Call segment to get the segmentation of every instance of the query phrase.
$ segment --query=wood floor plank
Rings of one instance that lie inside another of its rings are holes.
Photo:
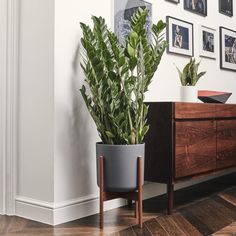
[[[229,223],[225,218],[218,214],[219,215],[214,215],[217,214],[215,210],[208,204],[204,202],[204,203],[196,205],[196,206],[190,208],[189,211],[191,211],[201,222],[205,222],[204,223],[210,231],[211,233],[215,232],[224,227]]]
[[[227,226],[224,228],[213,234],[211,235],[216,236],[216,235],[219,236],[224,236],[222,235],[229,236],[235,236],[236,234],[236,222],[233,222],[233,223],[228,226]]]
[[[128,229],[123,230],[118,233],[119,236],[135,236],[135,234],[132,228],[128,228]]]
[[[150,220],[144,223],[147,228],[152,235],[165,236],[173,236],[171,235],[166,231],[163,228],[156,220],[157,219],[154,219]]]
[[[221,204],[216,201],[215,202],[213,198],[212,200],[207,203],[212,206],[217,212],[223,216],[228,219],[229,223],[227,224],[230,224],[236,220],[235,216],[235,212],[225,206]]]
[[[197,236],[202,236],[202,234],[188,221],[179,213],[178,212],[174,214],[173,213],[172,219],[176,224],[186,235]]]
[[[185,218],[203,235],[209,235],[213,233],[211,229],[209,229],[207,225],[206,226],[205,222],[201,221],[201,219],[200,219],[193,214],[188,208],[182,208],[184,209],[179,209],[179,211],[183,216]]]
[[[7,230],[9,226],[11,219],[10,217],[6,216],[1,216],[0,219],[0,235],[2,235],[7,232]]]
[[[221,193],[219,193],[218,196],[225,200],[226,201],[227,201],[233,205],[236,206],[236,198],[235,197],[223,192]]]
[[[236,206],[233,205],[227,201],[226,201],[218,196],[216,196],[213,198],[214,200],[215,201],[227,208],[234,220],[235,219],[236,221]]]
[[[175,236],[189,236],[185,234],[175,223],[172,219],[172,216],[164,216],[162,217],[157,217],[156,219],[159,224],[170,234],[168,235]]]
[[[137,225],[132,227],[134,232],[135,232],[135,235],[138,236],[152,236],[151,232],[149,231],[146,225],[147,224],[143,224],[143,228],[141,230],[140,227]]]

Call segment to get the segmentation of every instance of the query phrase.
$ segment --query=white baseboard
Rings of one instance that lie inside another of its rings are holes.
[[[45,202],[33,199],[20,196],[16,197],[16,215],[29,219],[52,225],[56,225],[64,223],[81,218],[98,213],[99,209],[99,200],[97,194],[93,194],[87,196],[62,202],[56,203]],[[143,199],[146,199],[166,193],[166,186],[163,184],[149,183],[145,183],[143,190]],[[177,184],[175,186],[175,190],[179,189],[202,182],[218,177],[225,174],[235,172],[234,170],[233,170],[222,173],[219,173],[202,178]],[[126,204],[126,200],[120,199],[117,199],[105,202],[105,210],[110,210],[122,206]]]
[[[36,221],[51,225],[55,224],[54,223],[54,214],[53,203],[45,202],[34,199],[28,198],[22,196],[18,196],[17,195],[15,204],[16,208],[15,211],[17,216]]]
[[[17,196],[16,201],[16,215],[24,218],[40,222],[51,225],[56,225],[64,223],[81,218],[98,213],[99,209],[99,200],[97,194],[95,195],[89,195],[85,197],[80,198],[66,201],[54,204],[49,202],[45,202],[34,199],[28,198],[21,196]],[[105,204],[105,211],[113,209],[122,206],[126,204],[126,200],[120,199],[114,199],[116,200],[107,201]]]
[[[74,220],[88,216],[95,214],[99,212],[99,199],[97,194],[95,195],[90,195],[85,197],[72,200],[63,202],[56,205],[54,209],[54,225],[56,225]],[[124,205],[127,203],[126,200],[122,199],[114,199],[116,200],[107,201],[104,206],[105,210],[105,211],[113,209]]]

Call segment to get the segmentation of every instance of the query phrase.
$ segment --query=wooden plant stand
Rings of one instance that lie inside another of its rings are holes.
[[[135,201],[135,218],[138,219],[139,227],[141,228],[143,227],[142,216],[142,178],[143,180],[142,171],[142,157],[138,157],[138,185],[137,189],[131,192],[118,193],[114,192],[106,192],[104,189],[104,157],[100,155],[99,163],[100,161],[100,218],[99,225],[102,230],[104,223],[104,201],[110,200],[118,198],[123,198],[127,199],[132,202],[133,201]]]

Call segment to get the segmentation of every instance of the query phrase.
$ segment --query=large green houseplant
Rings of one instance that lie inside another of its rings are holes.
[[[135,174],[137,169],[136,160],[137,156],[144,156],[144,148],[143,139],[149,128],[146,122],[146,117],[148,112],[148,108],[144,103],[144,96],[159,64],[166,47],[166,43],[163,31],[167,25],[161,21],[152,25],[153,41],[149,41],[145,27],[148,11],[140,8],[134,14],[131,21],[131,31],[127,37],[125,45],[120,44],[115,34],[109,30],[103,18],[92,16],[94,26],[92,30],[87,24],[81,23],[83,34],[81,41],[83,48],[81,68],[84,70],[86,84],[80,89],[81,93],[89,111],[97,127],[98,132],[102,142],[97,144],[97,156],[103,155],[106,163],[105,176],[105,188],[115,191],[120,191],[129,190],[135,187],[137,178]],[[134,174],[134,179],[133,183],[126,178],[126,186],[121,186],[120,180],[125,178],[125,169],[131,174],[130,179]]]

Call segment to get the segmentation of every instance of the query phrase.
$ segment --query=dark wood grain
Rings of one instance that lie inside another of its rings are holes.
[[[144,223],[151,233],[153,235],[167,236],[171,236],[157,221],[156,219],[153,219]]]
[[[176,213],[172,216],[172,219],[179,228],[181,228],[181,229],[185,234],[186,235],[197,236],[201,236],[202,234],[188,221],[178,212]]]
[[[156,219],[159,224],[170,234],[168,235],[175,236],[189,236],[187,235],[176,225],[174,221],[173,221],[171,216],[165,216],[163,217],[157,217]]]
[[[146,225],[147,224],[143,224],[143,228],[142,229],[139,227],[137,225],[132,227],[133,231],[134,231],[136,236],[152,236],[151,232],[149,230]]]
[[[145,144],[145,180],[152,182],[168,183],[172,183],[173,161],[173,137],[172,139],[174,130],[173,125],[173,104],[170,102],[166,102],[160,103],[152,102],[147,104],[149,107],[148,118],[147,118],[150,128],[144,140]]]
[[[102,230],[104,223],[104,157],[100,156],[102,157],[99,157],[100,174],[100,200],[99,198],[100,202],[100,214],[99,225]]]
[[[211,104],[195,103],[175,103],[175,118],[178,119],[188,119],[192,118],[196,119],[203,118],[214,118],[215,116],[215,104]]]
[[[169,216],[171,214],[172,214],[173,209],[174,193],[174,184],[167,184],[167,189],[168,201],[168,205],[167,207]]]
[[[236,117],[235,113],[236,109],[236,104],[215,104],[168,102],[149,102],[148,124],[150,125],[149,131],[144,141],[146,146],[145,155],[145,180],[151,182],[164,183],[169,186],[178,182],[198,178],[231,168],[236,169],[235,159],[236,155]],[[171,206],[173,201],[169,201],[168,206],[168,212],[172,211]],[[171,199],[173,194],[168,190],[168,199]]]
[[[217,121],[217,168],[221,169],[225,167],[236,166],[236,120],[226,120],[224,121]]]
[[[215,123],[211,121],[189,121],[187,122],[176,122],[176,136],[175,143],[176,147],[175,172],[175,176],[176,178],[198,174],[216,169],[216,134]]]
[[[236,118],[236,105],[234,104],[216,104],[216,110],[215,117],[218,118]]]

